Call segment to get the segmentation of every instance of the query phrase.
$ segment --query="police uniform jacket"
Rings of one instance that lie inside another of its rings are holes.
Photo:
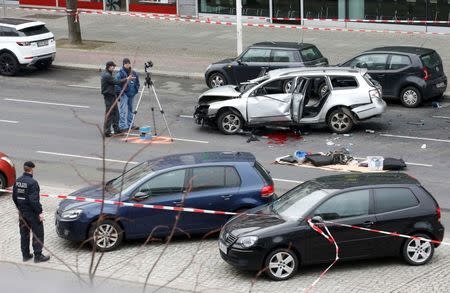
[[[15,184],[13,188],[13,200],[15,204],[19,211],[23,214],[34,214],[38,215],[42,213],[42,206],[39,200],[40,188],[38,183],[31,174],[25,173],[17,179]]]
[[[107,70],[106,70],[102,73],[101,78],[101,93],[105,96],[114,96],[116,95],[115,86],[120,84],[126,81],[126,78],[124,79],[117,80],[113,77],[112,73]]]

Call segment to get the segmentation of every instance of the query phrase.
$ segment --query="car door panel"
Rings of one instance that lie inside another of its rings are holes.
[[[249,48],[246,52],[241,55],[236,62],[233,62],[232,68],[237,84],[256,78],[260,73],[263,67],[269,68],[270,49],[258,48]]]
[[[268,95],[249,97],[247,101],[247,108],[249,120],[249,123],[276,122],[291,122],[291,104],[292,94],[274,94],[272,95]]]
[[[391,54],[388,60],[388,64],[386,72],[386,77],[385,84],[383,87],[383,96],[396,97],[400,94],[401,87],[402,89],[409,75],[417,75],[416,70],[412,67],[412,63],[409,57],[405,55],[397,54]]]

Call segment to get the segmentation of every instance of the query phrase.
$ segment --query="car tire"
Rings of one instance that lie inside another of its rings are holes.
[[[418,107],[421,104],[422,100],[422,96],[420,92],[417,88],[412,86],[408,86],[401,91],[400,98],[401,102],[405,107],[412,108]]]
[[[227,84],[227,81],[223,74],[222,74],[218,72],[215,72],[211,74],[208,79],[208,86],[211,88],[213,88],[225,85]]]
[[[2,174],[0,172],[0,189],[6,189],[7,187],[7,182],[6,177]]]
[[[432,259],[434,252],[434,244],[429,242],[417,239],[407,239],[404,244],[402,250],[403,257],[405,261],[409,264],[414,266],[423,265],[427,263]],[[420,237],[428,239],[432,239],[427,235],[418,233],[413,235],[414,236]]]
[[[109,219],[105,219],[100,222],[93,222],[89,231],[89,239],[91,246],[95,249],[99,251],[111,251],[117,248],[121,243],[123,239],[123,230],[117,222],[113,220]]]
[[[242,129],[243,125],[243,120],[240,115],[237,114],[231,111],[223,111],[218,117],[217,121],[217,125],[220,131],[225,134],[228,135],[236,134],[238,131]]]
[[[3,75],[8,76],[12,76],[16,75],[19,70],[19,63],[15,56],[13,54],[9,53],[4,53],[0,54],[0,74]]]
[[[347,133],[351,131],[353,127],[354,123],[352,117],[351,117],[342,109],[338,109],[334,110],[328,115],[327,122],[329,129],[333,132],[339,134]]]
[[[265,274],[271,279],[277,281],[281,281],[286,280],[290,278],[296,274],[299,264],[298,259],[294,251],[284,248],[273,250],[267,257],[265,263]]]
[[[35,65],[35,67],[39,70],[48,70],[51,65],[52,65],[52,61],[38,61]]]

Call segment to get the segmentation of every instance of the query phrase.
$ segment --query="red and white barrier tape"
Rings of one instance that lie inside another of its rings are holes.
[[[331,268],[339,259],[339,248],[337,244],[337,243],[326,225],[323,225],[324,229],[325,229],[326,233],[316,225],[313,223],[311,219],[308,219],[307,221],[310,227],[320,234],[327,240],[335,246],[335,259],[320,275],[306,290],[306,292],[309,292],[325,275]]]
[[[445,36],[450,35],[450,32],[439,32],[417,31],[383,30],[385,29],[363,29],[341,28],[315,27],[311,27],[299,25],[268,24],[246,22],[241,25],[248,27],[269,28],[302,30],[323,31],[351,32],[370,33],[383,33],[409,35],[432,35]],[[196,18],[185,18],[167,14],[163,14],[129,13],[119,12],[121,13],[104,11],[80,10],[79,13],[82,14],[109,15],[129,16],[136,17],[179,22],[211,24],[218,25],[233,26],[237,23],[229,21],[221,21],[219,20],[215,21],[208,19],[204,20]],[[63,10],[52,10],[52,12],[66,12]],[[22,9],[30,9],[28,8],[19,8]]]

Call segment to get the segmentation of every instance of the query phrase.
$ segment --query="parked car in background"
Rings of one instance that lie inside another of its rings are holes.
[[[205,75],[205,80],[208,86],[212,88],[229,84],[237,85],[242,82],[258,77],[263,69],[267,71],[280,68],[295,67],[328,66],[328,59],[324,57],[315,45],[306,43],[282,42],[264,42],[254,44],[245,49],[242,54],[235,58],[226,59],[212,64],[207,68]]]
[[[365,52],[345,62],[340,64],[340,66],[366,68],[373,79],[377,81],[382,85],[384,97],[399,98],[403,105],[407,107],[416,107],[420,105],[422,101],[436,97],[441,97],[447,89],[447,78],[444,72],[442,61],[438,53],[432,49],[418,47],[396,46],[394,47],[382,47],[373,49]]]
[[[273,201],[274,183],[267,171],[259,164],[251,153],[241,152],[204,152],[186,154],[172,155],[146,161],[129,170],[122,175],[106,183],[105,187],[107,199],[133,203],[184,207],[235,212],[239,212]],[[105,204],[103,212],[106,218],[96,225],[101,211],[101,203],[80,202],[66,199],[60,203],[56,213],[56,230],[59,236],[72,241],[81,242],[87,239],[97,249],[106,251],[115,249],[125,239],[167,236],[175,224],[176,211],[110,205]],[[230,216],[198,213],[182,213],[176,228],[176,234],[193,233],[207,233],[217,230],[228,220]],[[102,198],[102,185],[96,185],[76,191],[71,195],[92,198]]]
[[[233,218],[222,228],[219,239],[219,249],[222,258],[231,265],[242,269],[259,271],[263,269],[269,278],[276,280],[285,280],[293,276],[301,265],[332,262],[335,258],[335,246],[308,225],[307,219],[311,219],[317,224],[327,221],[398,233],[442,241],[444,234],[444,228],[440,222],[440,207],[431,194],[415,179],[403,173],[367,173],[359,174],[327,176],[308,181],[292,189],[270,204],[249,211]],[[413,265],[424,265],[433,257],[434,249],[440,245],[417,239],[407,239],[388,235],[327,224],[332,235],[338,244],[340,260],[347,260],[393,256],[402,256],[407,263]]]
[[[207,124],[216,125],[223,134],[235,134],[245,126],[288,126],[297,127],[301,125],[310,124],[326,123],[331,131],[338,133],[345,133],[351,131],[355,123],[380,115],[385,111],[386,104],[381,98],[381,87],[372,82],[365,69],[319,67],[315,68],[296,68],[282,69],[271,71],[266,75],[239,86],[228,85],[208,90],[200,96],[194,114],[195,122],[200,125]]]
[[[56,46],[54,36],[47,28],[43,22],[23,19],[7,18],[0,18],[0,74],[9,76],[14,75],[19,71],[20,67],[34,66],[40,69],[47,69],[52,63],[55,58],[56,50]]]
[[[16,173],[14,164],[12,160],[5,154],[4,153],[0,152],[0,189],[5,189],[14,185],[16,178]]]

